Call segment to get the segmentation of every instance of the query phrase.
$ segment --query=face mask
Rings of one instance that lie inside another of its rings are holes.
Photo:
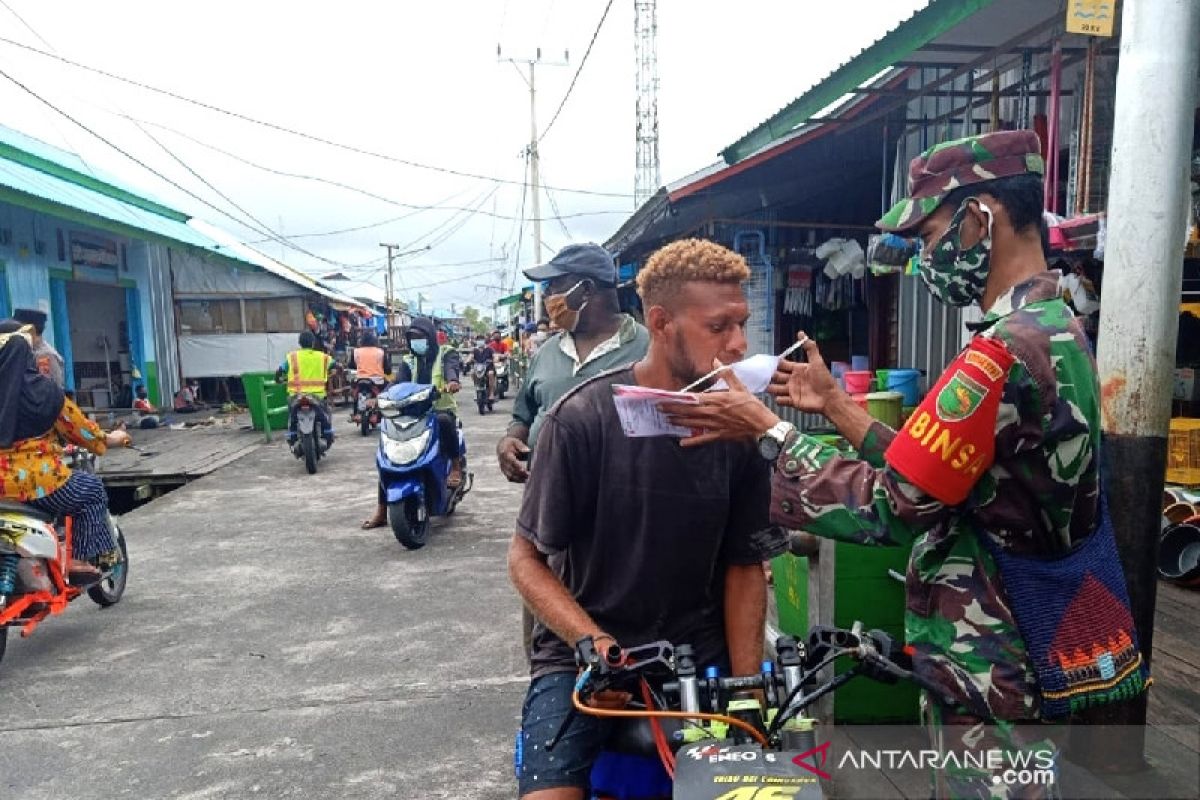
[[[579,309],[571,309],[567,301],[568,296],[575,292],[585,281],[580,281],[564,293],[547,296],[544,301],[547,315],[553,323],[566,332],[573,332],[578,324],[581,312],[589,303],[585,300]]]
[[[541,343],[545,341],[548,337],[548,332],[539,330],[535,333],[533,337],[536,342]]]
[[[759,394],[766,391],[779,365],[780,357],[775,355],[767,354],[755,355],[733,364],[729,367],[750,393]],[[729,388],[724,380],[719,380],[713,385],[712,390],[724,390]]]
[[[422,339],[414,339],[409,342],[410,351],[419,356],[425,355],[428,351],[428,340]]]
[[[941,302],[952,306],[963,307],[982,300],[989,270],[994,217],[990,209],[976,198],[967,198],[954,215],[945,233],[921,256],[920,275],[930,292]],[[967,214],[968,206],[974,200],[988,219],[987,233],[974,245],[964,249],[961,243],[961,228]]]

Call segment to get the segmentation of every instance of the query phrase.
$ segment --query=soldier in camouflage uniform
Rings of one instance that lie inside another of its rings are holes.
[[[923,238],[921,276],[938,299],[955,306],[979,302],[985,313],[967,347],[899,433],[870,418],[833,382],[814,342],[806,344],[807,364],[785,365],[771,389],[782,404],[826,415],[858,451],[855,458],[800,432],[739,391],[705,395],[701,407],[677,407],[676,422],[709,431],[696,441],[757,434],[765,457],[778,453],[772,500],[772,521],[786,527],[858,544],[912,546],[906,581],[906,632],[917,674],[943,696],[924,695],[923,710],[937,746],[950,750],[1043,748],[1046,743],[1025,741],[1012,723],[1040,716],[1035,676],[993,559],[982,536],[1015,553],[1047,555],[1064,552],[1092,531],[1098,517],[1099,390],[1095,364],[1082,328],[1059,294],[1059,275],[1046,269],[1039,141],[1032,131],[986,134],[935,146],[911,162],[908,197],[878,222],[878,227]],[[1047,796],[1052,788],[1003,786],[998,774],[966,769],[939,773],[936,795],[960,797]]]

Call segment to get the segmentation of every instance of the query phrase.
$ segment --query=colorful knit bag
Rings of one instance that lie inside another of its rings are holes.
[[[1079,710],[1135,697],[1153,683],[1140,650],[1104,490],[1100,489],[1099,524],[1087,538],[1070,552],[1049,558],[1018,555],[1002,550],[991,537],[981,532],[980,537],[998,565],[1008,600],[1036,673],[1043,719],[1060,720]]]

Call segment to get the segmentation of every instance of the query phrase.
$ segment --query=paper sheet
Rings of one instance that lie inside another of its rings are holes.
[[[628,385],[613,385],[614,402],[625,436],[634,438],[639,437],[672,436],[679,438],[691,436],[694,431],[671,424],[659,407],[660,403],[668,402],[694,404],[699,402],[695,394],[680,392],[673,392]]]

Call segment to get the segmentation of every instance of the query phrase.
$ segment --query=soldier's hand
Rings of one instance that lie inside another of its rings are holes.
[[[528,479],[529,473],[528,469],[521,456],[529,457],[530,449],[524,441],[512,436],[504,436],[497,445],[497,455],[500,468],[505,477],[511,482],[518,483],[523,483]]]
[[[773,378],[768,390],[780,405],[791,407],[807,413],[824,413],[828,400],[841,391],[822,357],[815,341],[809,339],[803,346],[807,359],[806,363],[781,361],[779,369]],[[806,337],[803,331],[797,337]]]
[[[461,384],[457,381],[452,381],[448,383],[447,388],[450,393],[455,393],[459,392],[461,388]]]

